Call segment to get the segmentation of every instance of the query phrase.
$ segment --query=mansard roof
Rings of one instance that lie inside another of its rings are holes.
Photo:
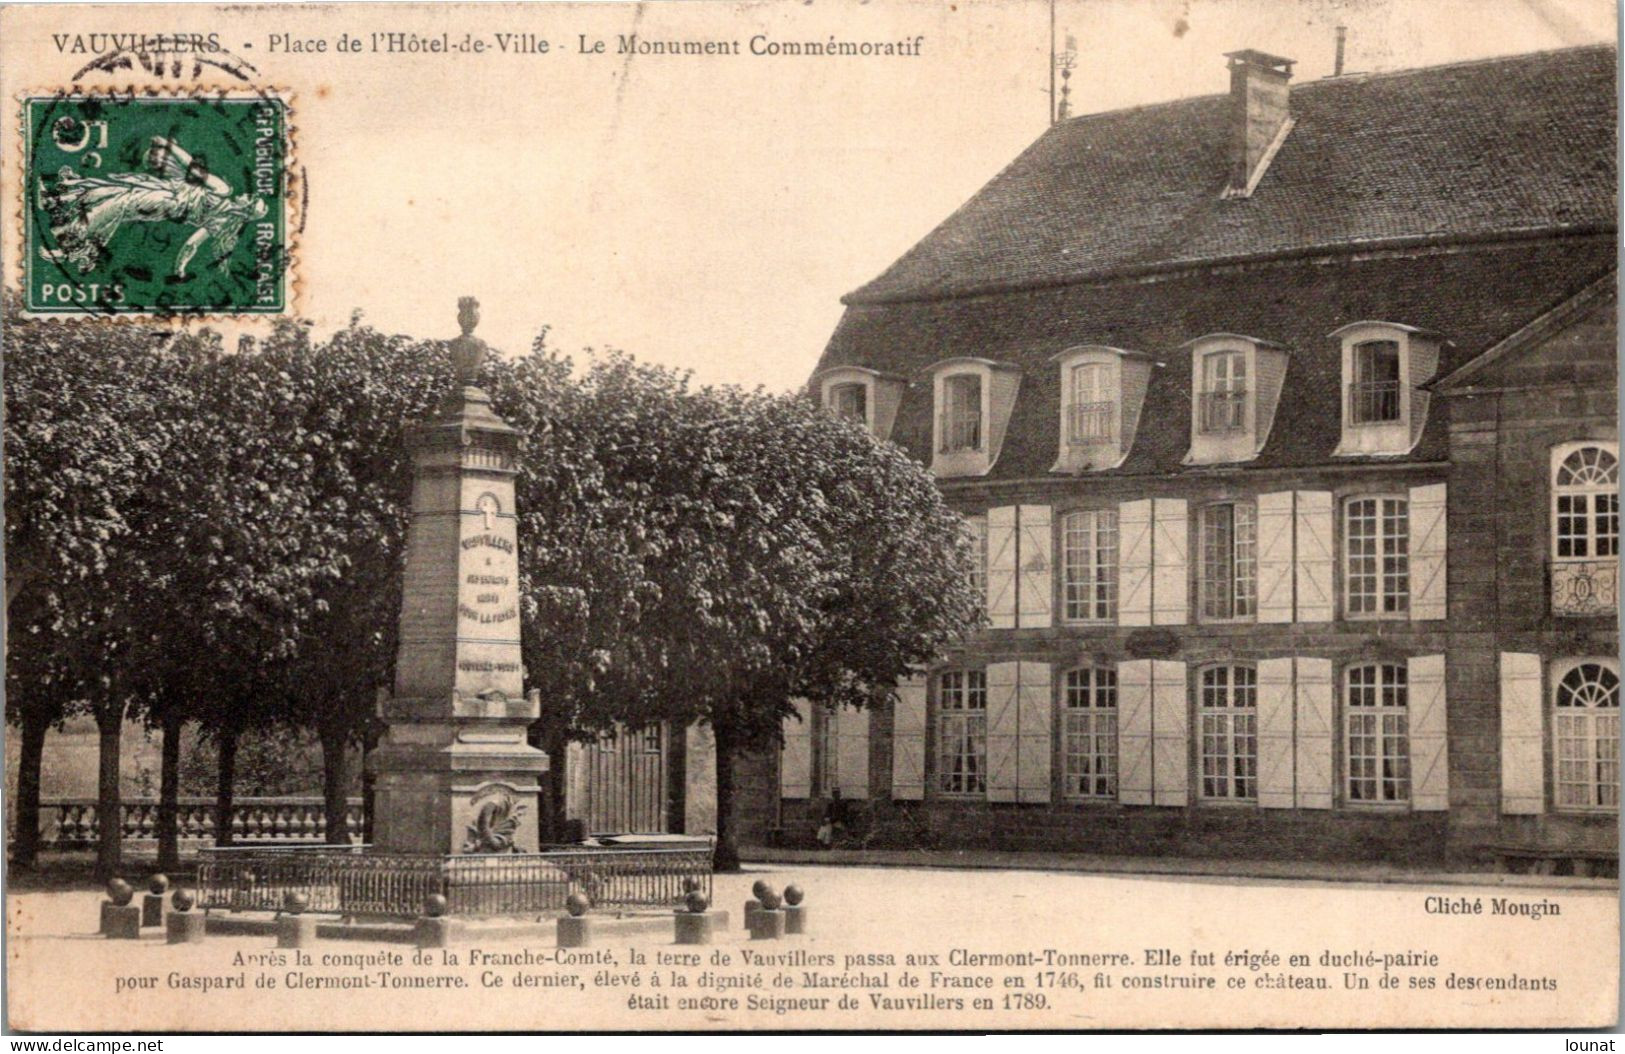
[[[1025,290],[1230,260],[1302,255],[1386,246],[1469,242],[1511,234],[1610,231],[1617,227],[1616,52],[1609,44],[1382,74],[1338,77],[1292,85],[1290,106],[1296,123],[1251,196],[1225,198],[1232,103],[1227,94],[1073,118],[1053,126],[974,197],[878,277],[845,298],[853,306]],[[1215,328],[1236,328],[1240,322],[1222,319]],[[1378,318],[1394,314],[1377,304]]]
[[[1180,472],[1190,441],[1191,362],[1178,348],[1193,337],[1214,332],[1244,332],[1292,349],[1277,416],[1265,447],[1246,470],[1329,464],[1340,437],[1341,407],[1340,341],[1327,335],[1350,322],[1381,317],[1442,335],[1440,375],[1448,374],[1608,272],[1615,262],[1614,238],[1599,234],[1365,255],[1335,261],[1287,260],[1186,271],[1154,278],[1072,283],[992,295],[849,307],[830,341],[819,369],[845,364],[867,365],[918,378],[930,364],[955,356],[995,359],[1021,368],[1022,382],[999,459],[984,480],[1047,478],[1059,444],[1061,374],[1051,359],[1059,351],[1086,343],[1136,349],[1166,365],[1152,374],[1134,447],[1120,467],[1087,476]],[[929,383],[915,382],[902,399],[891,437],[921,460],[931,460],[932,396]],[[1435,403],[1412,460],[1442,460],[1446,454],[1444,407]]]

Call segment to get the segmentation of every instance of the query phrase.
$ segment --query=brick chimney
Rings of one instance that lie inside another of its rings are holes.
[[[1289,97],[1289,82],[1293,60],[1250,49],[1227,53],[1231,78],[1231,107],[1232,137],[1230,156],[1230,175],[1224,197],[1246,197],[1251,194],[1292,125]]]

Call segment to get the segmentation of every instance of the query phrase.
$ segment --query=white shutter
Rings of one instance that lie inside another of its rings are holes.
[[[1024,505],[1019,507],[1018,556],[1019,560],[1018,613],[1017,624],[1023,628],[1049,628],[1052,623],[1052,553],[1051,508],[1043,505]]]
[[[1322,491],[1298,491],[1295,500],[1296,619],[1300,622],[1316,622],[1331,621],[1334,613],[1333,583],[1334,549],[1333,505],[1331,493]]]
[[[924,795],[926,711],[926,680],[921,675],[903,679],[898,685],[893,714],[892,754],[892,798],[899,800],[921,800]]]
[[[1293,620],[1293,493],[1288,491],[1260,494],[1257,500],[1257,621],[1261,623],[1287,623]]]
[[[1119,589],[1118,624],[1125,626],[1149,626],[1151,622],[1151,572],[1152,568],[1151,501],[1147,499],[1121,503],[1119,510]]]
[[[1151,805],[1153,800],[1152,756],[1151,660],[1133,660],[1118,664],[1118,697],[1119,801],[1127,805]]]
[[[843,798],[861,800],[869,798],[869,748],[870,710],[842,707],[834,717],[836,721],[837,766],[836,779]]]
[[[1299,657],[1295,661],[1295,799],[1298,808],[1330,809],[1333,797],[1333,682],[1331,660]]]
[[[1051,765],[1052,747],[1051,728],[1052,702],[1050,666],[1046,663],[1024,662],[1018,664],[1018,757],[1017,800],[1023,802],[1049,802],[1051,797]]]
[[[1294,804],[1293,697],[1293,659],[1262,659],[1257,665],[1257,751],[1258,802],[1261,808],[1292,808]]]
[[[1411,761],[1411,797],[1413,811],[1439,811],[1448,809],[1448,764],[1446,742],[1446,701],[1444,657],[1440,655],[1411,657],[1408,664],[1408,720]]]
[[[1187,622],[1189,606],[1188,545],[1188,505],[1184,499],[1154,499],[1153,562],[1153,623],[1159,625],[1182,625]]]
[[[1501,811],[1506,814],[1532,815],[1544,812],[1543,707],[1542,669],[1540,655],[1527,653],[1500,653]]]
[[[1017,559],[1016,508],[1012,506],[991,508],[987,515],[987,587],[988,591],[987,606],[991,627],[997,629],[1015,628],[1016,622],[1016,583]]]
[[[807,699],[796,699],[792,701],[797,716],[786,716],[782,721],[783,745],[780,770],[780,793],[783,798],[806,798],[810,797],[812,772],[811,705]]]
[[[1187,803],[1189,767],[1188,757],[1189,729],[1185,666],[1180,661],[1152,661],[1152,726],[1154,771],[1153,782],[1154,805],[1163,806],[1183,806]]]
[[[987,800],[995,802],[1012,802],[1016,800],[1017,774],[1017,739],[1019,712],[1017,703],[1019,663],[991,663],[986,670],[987,707],[985,745],[987,770]]]
[[[1412,620],[1438,620],[1447,617],[1446,520],[1447,486],[1442,483],[1409,488],[1409,537],[1410,616]]]

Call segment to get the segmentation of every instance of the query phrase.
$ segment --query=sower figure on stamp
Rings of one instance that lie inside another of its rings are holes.
[[[198,250],[209,245],[208,262],[219,268],[226,267],[245,223],[266,215],[266,204],[248,195],[234,195],[230,186],[199,163],[172,140],[154,136],[145,155],[145,165],[153,174],[131,172],[82,177],[66,165],[58,172],[55,184],[41,187],[41,204],[50,216],[56,249],[40,248],[41,255],[54,261],[74,263],[82,274],[94,269],[122,224],[171,220],[196,228],[184,242],[175,259],[174,273],[177,278],[187,278],[187,267]]]

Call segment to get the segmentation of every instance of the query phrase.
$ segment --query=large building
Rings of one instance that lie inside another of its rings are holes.
[[[742,824],[748,838],[808,842],[832,793],[864,800],[867,825],[904,811],[938,843],[998,848],[1436,863],[1522,859],[1581,869],[1615,853],[1618,789],[1615,51],[1604,46],[1292,84],[1291,61],[1252,50],[1228,55],[1229,93],[1062,120],[881,276],[854,292],[810,384],[815,396],[926,462],[980,539],[989,625],[872,713],[827,713],[808,703],[779,756],[757,765]]]

